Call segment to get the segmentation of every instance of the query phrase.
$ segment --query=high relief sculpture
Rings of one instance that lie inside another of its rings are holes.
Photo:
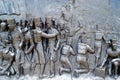
[[[36,12],[33,12],[29,15],[30,11],[27,12],[22,15],[21,16],[22,11],[16,9],[20,8],[16,5],[20,2],[24,4],[24,0],[19,0],[17,3],[17,0],[8,0],[10,1],[5,0],[1,0],[0,3],[0,38],[0,78],[6,76],[4,77],[9,77],[11,79],[14,77],[21,80],[20,78],[29,75],[30,77],[32,76],[36,76],[40,79],[49,78],[57,79],[56,78],[60,77],[61,78],[67,76],[65,77],[71,76],[70,79],[74,78],[79,79],[83,74],[88,77],[90,76],[94,76],[94,77],[98,76],[105,79],[107,77],[109,77],[118,80],[117,78],[120,78],[120,42],[119,37],[114,39],[114,35],[115,36],[119,36],[120,33],[118,32],[107,31],[107,28],[104,26],[101,27],[101,23],[100,25],[98,20],[98,22],[91,19],[88,19],[89,23],[85,22],[84,22],[86,15],[86,14],[79,12],[79,9],[77,9],[78,3],[74,0],[70,0],[68,4],[63,5],[55,9],[60,9],[60,11],[56,10],[57,14],[56,15],[54,9],[49,15],[49,10],[48,13],[44,12],[39,15],[40,14],[39,10],[37,15],[37,9],[35,8]],[[25,8],[26,11],[33,7],[35,7],[31,5],[33,0],[30,1],[30,0],[26,0],[25,3],[22,8],[26,6],[31,6]],[[86,11],[85,13],[88,11],[81,8],[83,7],[80,7],[80,11]],[[49,5],[50,10],[54,6]],[[41,12],[43,10],[45,10],[40,8]],[[43,4],[47,4],[47,1],[44,3]],[[31,4],[27,4],[29,1]],[[38,6],[41,7],[45,5],[43,5]],[[57,0],[58,2],[62,0]],[[79,16],[78,13],[82,15]],[[45,8],[46,11],[48,9],[46,8]],[[17,8],[14,6],[16,6],[19,8]],[[40,1],[42,0],[37,0]],[[98,79],[93,79],[96,80]]]
[[[89,45],[88,46],[84,40],[83,42],[81,35],[78,40],[77,49],[78,47],[77,51],[78,49],[77,53],[77,57],[76,60],[78,67],[79,68],[75,69],[75,73],[80,74],[78,73],[88,72],[89,70],[89,66],[87,60],[87,52],[94,53],[94,51]]]
[[[104,66],[107,61],[108,61],[107,70],[108,68],[108,74],[109,76],[113,76],[118,77],[118,74],[120,74],[119,72],[120,60],[119,55],[120,57],[120,51],[117,47],[117,40],[115,39],[111,39],[110,42],[111,45],[110,46],[107,50],[106,57],[105,57],[101,66],[101,68]],[[114,67],[114,68],[113,69],[113,67]]]
[[[12,46],[13,50],[15,53],[15,59],[16,67],[16,71],[18,76],[22,75],[22,74],[21,70],[22,72],[22,68],[24,61],[23,63],[24,59],[24,53],[22,49],[23,42],[24,40],[22,32],[19,28],[20,26],[19,27],[20,24],[19,23],[15,24],[15,20],[13,19],[9,19],[11,20],[7,20],[10,33],[12,41]]]
[[[119,71],[120,61],[119,57],[120,55],[120,51],[118,47],[117,46],[117,41],[116,39],[112,39],[108,42],[104,39],[103,38],[102,32],[98,30],[94,32],[95,36],[95,43],[94,41],[95,46],[95,50],[89,45],[87,44],[87,40],[83,40],[83,38],[86,33],[81,31],[83,33],[78,35],[78,40],[76,44],[77,48],[76,47],[77,50],[74,49],[72,45],[74,35],[83,28],[80,24],[79,20],[78,22],[78,26],[75,30],[71,30],[71,28],[68,29],[64,21],[60,20],[58,24],[53,25],[52,18],[52,16],[46,16],[46,28],[41,18],[34,18],[29,21],[27,20],[20,20],[20,22],[16,22],[15,19],[10,19],[1,21],[0,26],[1,29],[0,34],[0,75],[6,75],[10,76],[11,75],[15,75],[19,77],[27,74],[31,75],[36,74],[40,77],[38,78],[43,78],[47,77],[47,73],[46,75],[45,72],[47,62],[49,62],[49,68],[48,68],[50,73],[49,77],[52,78],[58,73],[61,75],[65,73],[72,74],[71,76],[76,76],[77,78],[80,74],[89,72],[89,66],[87,53],[95,54],[96,60],[95,66],[97,64],[96,68],[100,70],[105,69],[106,75],[112,76],[116,78],[120,75]],[[106,54],[102,63],[98,61],[101,57],[102,39],[107,43],[104,44],[109,44],[106,49]],[[56,69],[57,65],[55,63],[59,61],[60,65],[57,71]],[[71,61],[75,59],[76,64],[73,66]],[[48,56],[46,58],[45,54],[46,55]],[[37,73],[34,72],[37,70]],[[44,41],[46,39],[48,41]],[[45,46],[46,44],[46,48],[45,50]],[[43,40],[44,42],[44,44],[43,45]],[[45,28],[45,30],[42,29]]]
[[[95,38],[95,49],[96,59],[95,63],[97,67],[99,66],[101,59],[102,55],[101,57],[102,53],[102,41],[105,40],[103,32],[100,30],[98,30],[98,25],[96,25]]]
[[[24,57],[23,55],[24,59],[24,63],[23,66],[24,64],[24,69],[27,68],[28,68],[29,75],[30,74],[31,74],[33,70],[31,70],[31,68],[33,64],[33,60],[32,56],[33,56],[32,52],[34,48],[35,44],[34,44],[32,32],[29,30],[29,26],[27,25],[25,25],[23,31],[24,39],[24,43],[23,47],[24,45],[23,51],[24,49]],[[26,20],[25,23],[27,24]]]
[[[40,65],[40,77],[45,77],[43,75],[45,67],[46,60],[45,59],[43,48],[42,41],[41,42],[42,38],[42,37],[49,38],[47,39],[54,38],[56,35],[57,37],[58,32],[57,34],[55,33],[47,33],[49,34],[44,33],[41,29],[42,25],[41,22],[42,22],[40,18],[36,18],[34,19],[35,23],[35,29],[33,31],[34,37],[34,41],[36,45],[35,46],[35,54],[33,55],[37,55],[33,58],[37,59],[34,61],[36,61],[36,65]],[[48,27],[52,26],[51,25],[50,26],[51,22],[46,23],[48,24]],[[52,66],[54,66],[52,63],[51,64]],[[53,54],[55,53],[51,53],[49,54]],[[52,67],[52,69],[53,68],[55,67]],[[54,55],[53,56],[54,58]]]
[[[72,55],[75,55],[75,53],[71,45],[71,43],[69,43],[69,41],[66,42],[67,44],[62,45],[61,50],[60,63],[61,61],[62,67],[60,67],[59,72],[60,76],[62,73],[63,72],[71,72],[72,70],[72,65],[69,57]]]
[[[54,28],[52,26],[51,17],[49,16],[47,16],[47,22],[48,34],[54,34],[55,36],[48,39],[48,52],[50,55],[50,77],[54,77],[55,75],[55,63],[57,59],[56,60],[57,56],[57,53],[56,52],[58,48],[59,43],[58,36],[59,35],[58,31]]]
[[[1,58],[0,63],[1,61],[0,66],[0,74],[3,75],[8,75],[9,77],[10,74],[14,74],[15,73],[12,65],[14,60],[15,54],[15,53],[11,51],[12,46],[10,45],[12,45],[11,38],[10,39],[11,35],[10,37],[8,30],[7,32],[7,25],[6,27],[7,23],[6,22],[2,22],[1,25],[0,40],[0,47],[1,45],[0,54],[0,60]]]

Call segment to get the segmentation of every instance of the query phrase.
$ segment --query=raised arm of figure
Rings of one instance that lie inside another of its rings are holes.
[[[88,44],[87,46],[87,50],[92,53],[94,53],[94,51]]]

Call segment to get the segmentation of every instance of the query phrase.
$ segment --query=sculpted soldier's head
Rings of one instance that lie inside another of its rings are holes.
[[[80,39],[81,43],[85,43],[86,45],[88,37],[88,36],[86,32],[82,32],[81,36],[80,37],[81,41]]]
[[[41,18],[34,18],[35,26],[36,27],[41,27],[42,26],[42,22]]]
[[[47,28],[50,28],[52,25],[51,16],[47,16],[46,18]]]
[[[60,21],[59,23],[60,25],[60,29],[63,30],[64,30],[65,26],[65,25],[64,21]]]
[[[78,41],[78,43],[81,43],[82,41],[82,36],[79,36]]]
[[[11,19],[7,20],[7,21],[9,29],[10,31],[11,29],[11,31],[15,29],[15,19]]]
[[[98,30],[98,25],[96,25],[96,30]]]
[[[28,25],[30,29],[31,30],[35,28],[34,25],[35,27],[34,20],[31,18],[32,19],[28,20]]]
[[[116,39],[112,39],[112,50],[116,50],[117,48],[117,40]]]
[[[95,27],[98,33],[102,33],[102,29],[98,28],[101,26],[97,25]]]
[[[0,27],[1,25],[1,31],[7,31],[7,24],[5,22],[1,22]]]
[[[67,37],[66,42],[67,45],[72,45],[73,39],[71,37]]]
[[[65,7],[67,11],[70,11],[71,10],[71,6],[70,5],[66,5]]]

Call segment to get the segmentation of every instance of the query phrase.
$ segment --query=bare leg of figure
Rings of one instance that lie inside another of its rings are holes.
[[[72,66],[69,60],[67,59],[65,64],[67,68],[66,71],[67,72],[71,72]]]
[[[38,77],[43,78],[45,77],[44,72],[45,68],[45,64],[41,64],[40,67],[40,76]]]
[[[101,49],[100,46],[97,50],[96,56],[97,54],[96,59],[96,67],[97,67],[100,61],[101,53]]]
[[[20,76],[23,76],[24,75],[24,71],[23,64],[20,64],[20,68],[19,71],[20,69],[19,73],[20,71]]]
[[[74,76],[77,77],[79,76],[79,71],[81,68],[81,61],[78,61],[77,59],[77,67],[74,71]]]
[[[38,76],[39,77],[41,71],[40,70],[40,64],[38,63],[37,65],[36,63],[35,70],[34,74]]]
[[[60,74],[62,74],[62,72],[69,72],[67,73],[71,72],[71,64],[69,60],[65,61],[67,62],[64,62],[63,66],[65,67],[61,67],[60,70]]]
[[[80,69],[81,67],[81,63],[77,63],[77,69]]]
[[[51,78],[55,76],[55,64],[53,60],[51,60],[50,63],[50,76]]]
[[[31,66],[31,75],[34,75],[35,67],[36,69],[36,64],[34,63],[32,63]]]
[[[74,71],[74,75],[75,77],[79,77],[79,75],[81,68],[81,62],[77,61],[77,67]]]
[[[60,60],[62,66],[59,68],[59,74],[61,75],[63,70],[62,69],[64,66],[65,68],[65,63],[64,62]]]
[[[78,66],[80,67],[77,69],[75,69],[75,72],[74,70],[75,74],[77,74],[85,72],[88,72],[89,68],[88,64],[85,60],[85,62],[81,61],[83,62],[79,62]],[[81,67],[81,66],[83,66],[83,70]]]
[[[84,69],[89,69],[89,67],[87,61],[82,65],[86,68]]]
[[[65,68],[61,67],[61,71],[64,72],[62,71],[66,72],[70,72],[72,70],[69,68]]]
[[[85,69],[84,68],[85,71],[83,72],[88,72],[89,71],[89,67],[87,61],[83,64],[83,65]]]
[[[8,64],[7,65],[1,72],[2,73],[6,72],[11,66],[13,62],[13,58],[12,56]]]
[[[115,68],[115,78],[119,77],[118,76],[118,69],[119,63],[118,62],[114,62]]]
[[[10,76],[10,72],[8,71],[3,72],[5,73],[0,73],[0,75],[5,75]]]
[[[15,65],[16,73],[16,77],[19,78],[20,76],[20,66],[18,61],[16,59]]]

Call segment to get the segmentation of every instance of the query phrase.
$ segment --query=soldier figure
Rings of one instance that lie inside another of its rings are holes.
[[[73,48],[72,48],[70,43],[68,41],[67,44],[62,46],[61,51],[60,61],[62,65],[62,66],[59,70],[59,74],[61,75],[63,71],[66,72],[71,72],[72,67],[69,57],[72,55],[70,54],[75,55]]]
[[[30,70],[32,68],[33,56],[32,52],[34,48],[35,44],[34,46],[33,36],[32,32],[29,30],[26,20],[25,22],[25,26],[23,30],[21,31],[23,31],[24,43],[24,49],[25,57],[24,55],[25,58],[24,69],[27,67],[28,70],[29,68],[29,74],[33,74],[30,72],[33,72],[33,70]]]
[[[11,20],[7,20],[9,29],[10,30],[11,40],[12,38],[12,43],[14,50],[15,54],[16,52],[15,57],[15,62],[16,66],[15,64],[17,75],[18,76],[20,76],[22,73],[22,66],[24,65],[22,65],[24,62],[24,53],[22,49],[24,39],[23,36],[22,31],[21,31],[19,23],[18,22],[16,26],[15,24],[15,20],[13,19],[9,19]]]
[[[114,71],[115,77],[116,79],[120,74],[120,58],[116,58],[111,61],[111,62],[115,67]],[[112,67],[111,69],[113,69]]]
[[[34,35],[35,49],[35,54],[34,52],[36,64],[37,65],[41,64],[40,65],[40,78],[44,77],[43,73],[44,73],[45,64],[46,60],[45,59],[45,55],[43,49],[42,41],[42,37],[48,38],[52,38],[56,36],[56,34],[47,34],[41,31],[42,24],[40,23],[42,22],[40,18],[36,18],[34,19],[35,23],[35,29],[33,31]]]
[[[103,61],[102,65],[99,67],[101,68],[105,65],[106,61],[110,61],[108,62],[109,64],[108,65],[110,66],[107,66],[109,70],[108,71],[110,76],[113,75],[111,76],[115,75],[115,77],[117,77],[119,72],[118,67],[119,69],[120,63],[120,57],[119,59],[120,55],[120,49],[117,48],[117,40],[116,39],[112,39],[111,41],[110,39],[111,44],[110,48],[107,49],[107,54]],[[113,64],[115,66],[115,70],[114,71]]]
[[[10,74],[14,74],[15,73],[12,66],[14,59],[15,54],[14,53],[10,51],[11,47],[11,39],[8,31],[7,30],[7,26],[5,22],[2,22],[1,25],[0,39],[0,46],[2,46],[1,50],[0,51],[0,57],[1,61],[0,66],[0,74],[3,75],[8,75],[9,77]],[[7,61],[7,63],[4,63],[4,61]],[[3,65],[7,64],[6,65],[6,66]]]
[[[64,22],[64,21],[61,20],[59,23],[59,29],[58,29],[60,34],[59,37],[60,45],[61,47],[66,44],[67,38],[67,36],[69,31],[65,28],[66,26]]]
[[[95,63],[97,67],[99,63],[101,58],[102,48],[102,40],[104,40],[105,39],[103,35],[102,31],[98,30],[98,25],[96,25],[97,31],[95,33],[95,46],[94,44],[95,48],[95,49],[96,58]]]
[[[59,73],[61,76],[62,72],[71,72],[72,67],[69,57],[72,55],[70,54],[74,55],[75,55],[75,54],[72,47],[71,48],[71,43],[69,43],[67,36],[68,38],[67,34],[68,36],[68,30],[64,27],[66,27],[65,24],[65,22],[61,20],[59,23],[59,27],[60,25],[59,29],[60,35],[59,36],[60,46],[59,44],[60,49],[60,53],[61,53],[60,57],[60,61],[62,65],[63,66],[59,68]]]
[[[78,69],[75,69],[75,73],[78,73],[76,74],[83,72],[88,72],[89,70],[89,66],[87,60],[87,52],[94,53],[94,51],[89,45],[88,46],[84,40],[84,43],[82,39],[79,39],[82,37],[79,37],[78,42],[78,46],[77,44],[78,50],[77,56],[76,60],[78,65]]]
[[[56,36],[54,37],[52,37],[48,39],[48,51],[50,52],[48,52],[50,55],[50,77],[54,77],[55,75],[55,69],[56,55],[57,57],[56,52],[58,49],[59,42],[58,37],[59,33],[56,29],[52,27],[51,17],[49,16],[47,16],[47,22],[48,34],[52,34]]]
[[[68,5],[62,8],[62,10],[61,17],[63,21],[64,19],[65,25],[66,23],[67,28],[70,28],[72,24],[72,20],[73,14],[72,14],[70,5]]]

